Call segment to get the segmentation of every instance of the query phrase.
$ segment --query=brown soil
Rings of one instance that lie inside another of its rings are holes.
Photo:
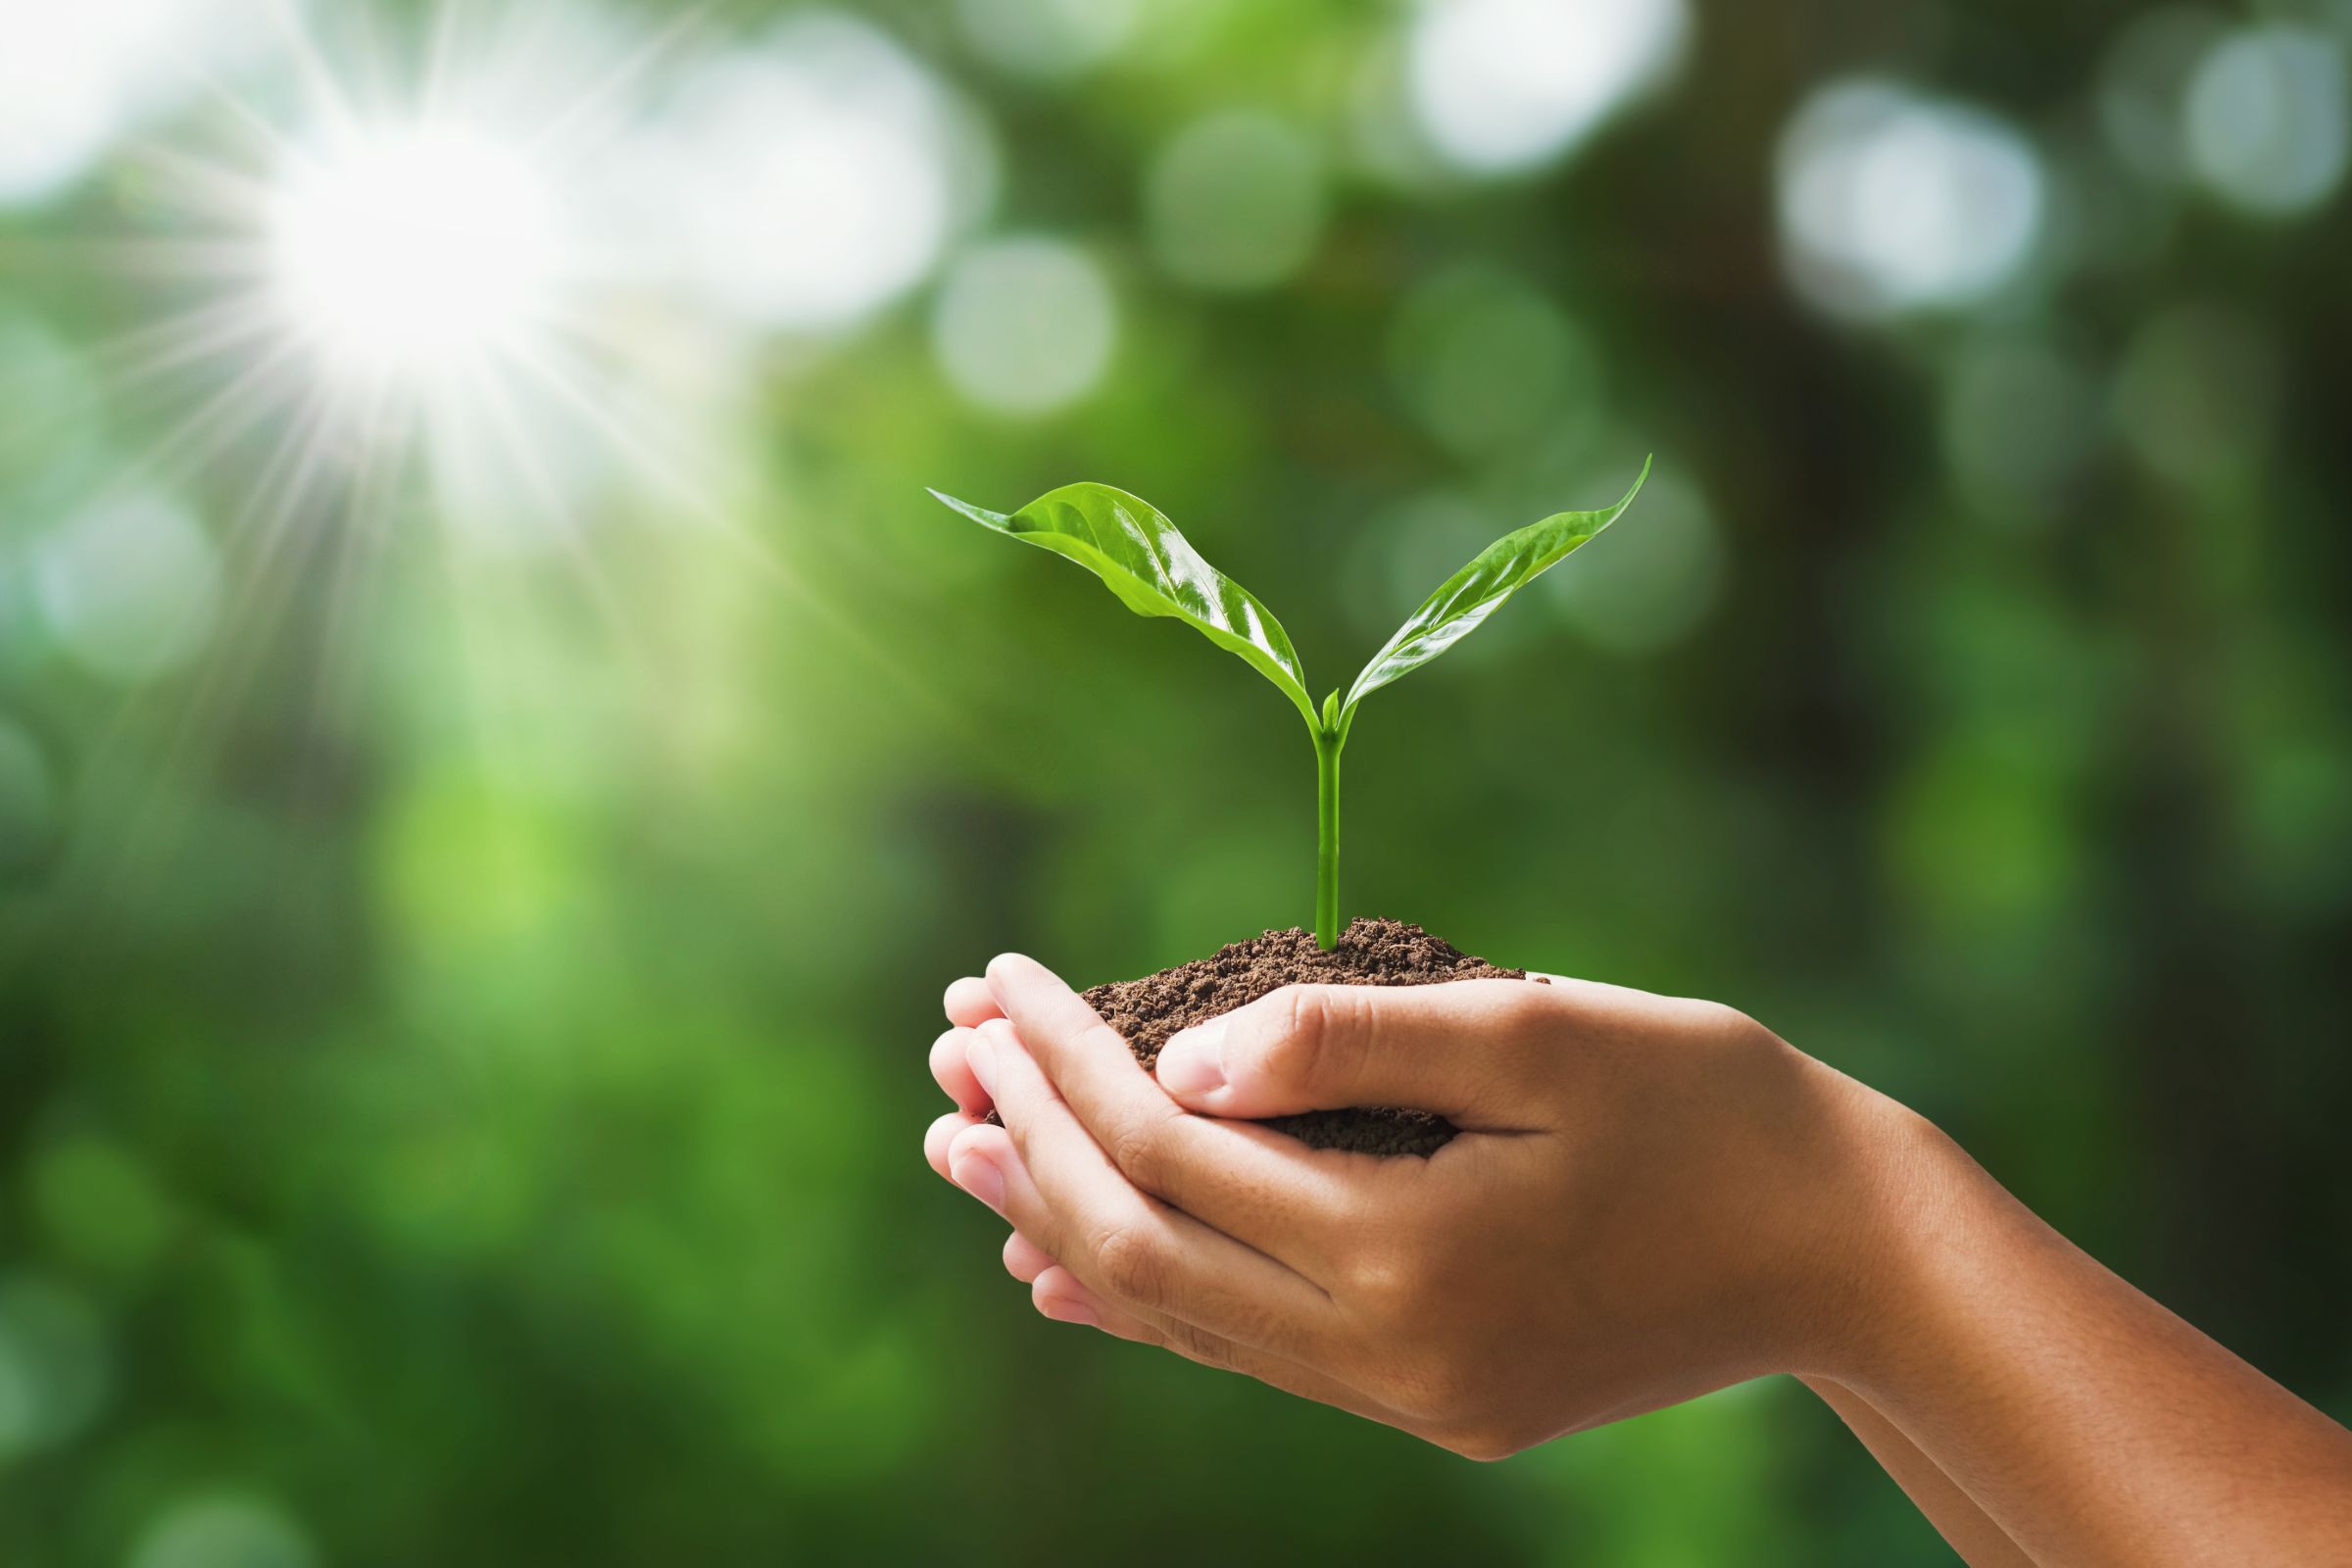
[[[1462,953],[1417,926],[1389,919],[1360,918],[1352,922],[1327,954],[1303,928],[1276,931],[1223,949],[1213,956],[1138,979],[1096,986],[1084,998],[1126,1040],[1147,1069],[1154,1064],[1161,1047],[1180,1030],[1247,1004],[1285,986],[1298,983],[1407,986],[1485,978],[1526,979],[1526,970],[1501,968]],[[1269,1119],[1268,1124],[1313,1146],[1382,1154],[1429,1155],[1455,1136],[1455,1126],[1438,1115],[1410,1109],[1372,1108],[1316,1111]]]

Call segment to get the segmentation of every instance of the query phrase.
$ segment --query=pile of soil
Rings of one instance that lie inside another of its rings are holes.
[[[1526,970],[1502,968],[1462,953],[1417,926],[1390,919],[1358,918],[1348,927],[1331,952],[1322,952],[1309,932],[1296,927],[1228,946],[1213,956],[1134,980],[1100,985],[1084,993],[1085,1000],[1126,1040],[1145,1068],[1152,1069],[1161,1049],[1177,1032],[1295,983],[1410,986],[1475,979],[1527,979]],[[1372,1108],[1316,1111],[1269,1119],[1266,1124],[1317,1147],[1385,1154],[1428,1155],[1448,1142],[1458,1130],[1442,1116],[1411,1109]]]

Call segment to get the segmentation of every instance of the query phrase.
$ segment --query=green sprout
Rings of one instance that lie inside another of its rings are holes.
[[[1617,504],[1601,511],[1557,514],[1503,536],[1439,586],[1368,662],[1344,694],[1334,689],[1318,710],[1309,694],[1303,667],[1280,622],[1253,596],[1208,564],[1164,515],[1138,497],[1108,486],[1084,482],[1055,489],[1008,515],[989,511],[932,490],[938,500],[987,528],[1068,558],[1094,573],[1136,614],[1178,618],[1256,668],[1294,704],[1308,727],[1317,759],[1318,848],[1315,936],[1325,951],[1335,946],[1339,931],[1338,874],[1340,762],[1358,706],[1366,696],[1438,657],[1478,626],[1512,594],[1611,524],[1630,505],[1650,470],[1646,461],[1632,489]]]

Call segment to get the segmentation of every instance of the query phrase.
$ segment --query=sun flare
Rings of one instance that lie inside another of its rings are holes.
[[[321,734],[350,721],[370,677],[371,623],[391,576],[434,559],[470,702],[491,712],[537,675],[517,650],[575,613],[604,637],[616,682],[653,701],[643,584],[631,573],[652,532],[712,552],[781,595],[945,723],[949,706],[796,570],[767,532],[764,481],[734,444],[768,332],[839,333],[916,284],[948,239],[951,116],[932,80],[877,31],[831,16],[787,24],[754,46],[712,41],[695,5],[649,31],[554,0],[494,7],[427,0],[397,29],[368,26],[361,9],[252,1],[260,22],[236,71],[186,60],[168,129],[122,139],[115,203],[90,209],[105,228],[0,250],[0,294],[11,265],[106,273],[138,315],[87,353],[90,380],[141,438],[75,499],[74,522],[45,544],[35,593],[80,667],[129,693],[171,674],[182,680],[170,769],[194,768],[220,747],[266,666],[298,638]],[[845,169],[864,172],[848,235],[829,208]],[[881,178],[920,163],[926,179]],[[13,171],[0,147],[0,200]]]
[[[323,154],[291,157],[273,189],[267,213],[270,282],[274,301],[329,372],[370,379],[403,375],[429,377],[499,349],[522,348],[545,321],[561,265],[560,230],[550,184],[521,152],[470,127],[418,124],[367,134]]]

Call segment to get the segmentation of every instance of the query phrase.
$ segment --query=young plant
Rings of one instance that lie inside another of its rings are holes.
[[[1055,489],[1010,514],[992,512],[932,490],[931,494],[952,509],[992,530],[1066,557],[1096,574],[1133,612],[1177,618],[1255,667],[1291,701],[1309,729],[1317,760],[1319,841],[1315,936],[1325,951],[1338,941],[1339,763],[1362,699],[1441,655],[1477,627],[1515,592],[1615,521],[1638,494],[1650,469],[1646,461],[1632,489],[1617,504],[1601,511],[1557,514],[1503,536],[1440,585],[1369,661],[1346,691],[1331,691],[1318,710],[1309,694],[1303,667],[1282,626],[1257,599],[1207,564],[1163,514],[1139,498],[1108,486],[1084,482]]]

